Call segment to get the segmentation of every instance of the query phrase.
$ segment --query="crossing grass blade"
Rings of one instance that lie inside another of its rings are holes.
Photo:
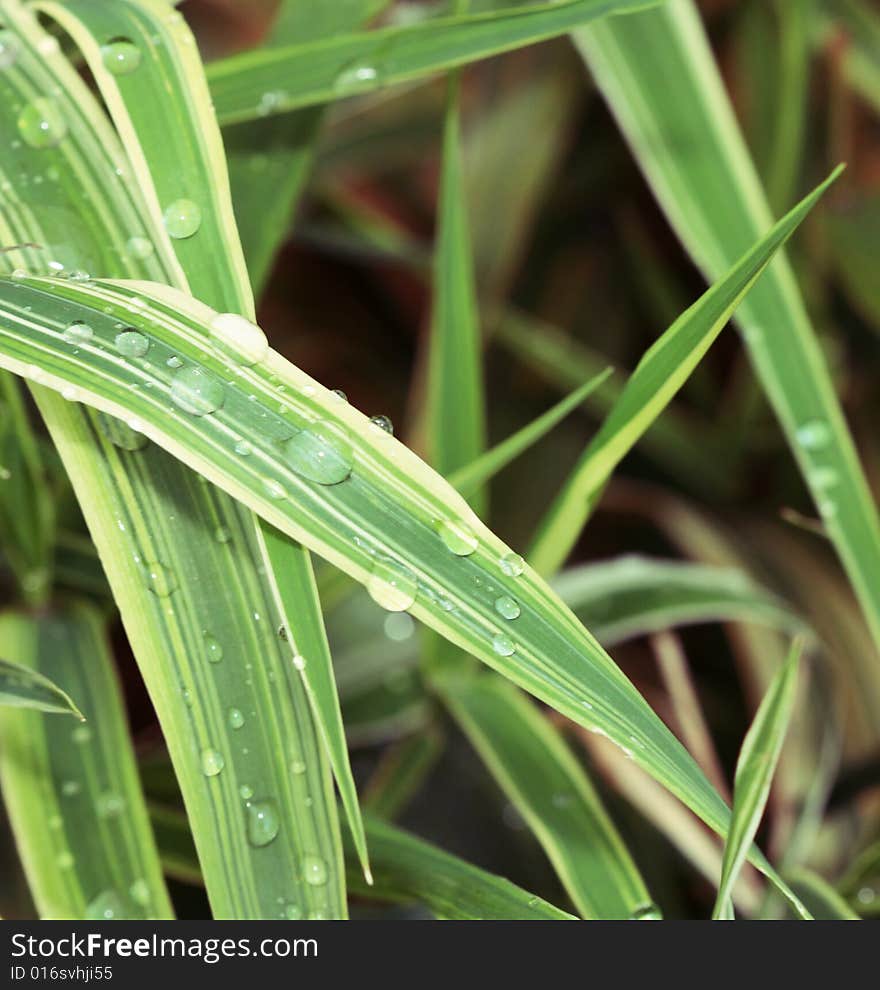
[[[420,79],[484,58],[561,35],[600,17],[631,12],[651,5],[652,0],[569,0],[560,3],[511,8],[490,13],[438,18],[408,26],[385,28],[268,50],[256,50],[216,61],[208,69],[211,93],[221,125],[251,120],[266,112],[265,93],[276,94],[269,109],[272,114],[322,104],[396,84]]]
[[[604,423],[584,452],[562,490],[544,516],[530,552],[530,561],[539,572],[549,574],[558,568],[570,552],[611,473],[665,407],[699,362],[722,329],[767,268],[776,249],[781,247],[840,172],[840,166],[781,221],[761,243],[746,253],[723,278],[711,288],[678,319],[643,356]]]
[[[141,791],[120,692],[108,647],[104,621],[90,605],[73,603],[38,614],[9,610],[0,615],[0,651],[14,651],[28,671],[43,682],[60,681],[76,697],[88,721],[84,723],[38,711],[0,707],[0,783],[30,891],[42,919],[168,918],[172,915]]]
[[[733,915],[729,896],[761,821],[772,781],[793,709],[802,645],[796,642],[761,703],[742,745],[735,773],[732,817],[722,863],[722,871],[713,916],[716,920]]]
[[[769,222],[770,211],[741,136],[693,2],[673,0],[656,8],[577,32],[575,38],[674,229],[707,278],[717,278]],[[880,644],[880,522],[820,347],[787,260],[780,255],[737,312],[737,322],[762,388],[782,425],[790,447],[859,600],[876,643]]]
[[[84,717],[75,703],[65,691],[38,671],[0,658],[0,706],[24,708],[51,714],[63,714],[72,715],[84,722]]]
[[[345,913],[340,869],[323,889],[301,881],[303,855],[319,855],[331,866],[340,857],[336,815],[321,749],[312,729],[308,704],[270,621],[275,605],[262,577],[251,519],[237,504],[199,482],[194,475],[129,429],[107,430],[107,423],[43,389],[32,389],[82,507],[178,771],[207,880],[213,912],[219,917],[273,917],[280,901],[325,914]],[[8,130],[14,133],[20,106],[38,94],[53,93],[67,124],[64,140],[48,148],[19,143],[2,209],[3,241],[44,245],[3,262],[42,272],[59,255],[65,269],[175,280],[181,275],[167,235],[145,203],[114,131],[72,67],[23,6],[8,0],[3,8],[18,45],[16,64],[1,77],[4,95],[0,110]],[[298,820],[298,831],[283,826],[268,845],[248,841],[248,806],[239,793],[243,785],[254,789],[258,815],[268,801],[283,823]],[[38,198],[31,197],[27,176],[56,168],[59,179]],[[263,726],[254,719],[228,737],[230,710],[264,712]],[[220,775],[204,775],[202,753],[218,753],[225,764]],[[306,774],[291,782],[286,760],[305,762]],[[217,657],[215,643],[226,656],[226,665],[206,664],[206,651]],[[247,666],[255,656],[263,658],[258,677],[250,677]],[[232,599],[227,574],[237,574]]]
[[[497,676],[481,672],[470,677],[450,678],[440,686],[441,694],[482,759],[539,840],[582,918],[624,919],[639,915],[652,905],[650,896],[639,873],[587,777],[559,733],[521,692]]]

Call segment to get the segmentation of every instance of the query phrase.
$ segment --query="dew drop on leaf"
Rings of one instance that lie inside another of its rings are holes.
[[[185,239],[194,235],[200,229],[202,218],[201,210],[197,204],[190,200],[181,198],[171,203],[165,210],[163,214],[163,221],[167,232],[173,239]]]
[[[116,348],[123,356],[131,358],[139,358],[144,356],[149,349],[150,345],[149,339],[143,334],[133,329],[123,331],[116,335],[115,340],[115,344]]]
[[[442,520],[437,526],[437,531],[446,548],[458,556],[467,556],[473,553],[477,546],[477,537],[467,526],[462,523],[449,520]]]
[[[18,129],[23,141],[33,148],[42,149],[56,146],[67,134],[68,124],[59,105],[54,99],[47,97],[38,97],[23,108],[18,119]]]
[[[70,324],[63,332],[62,337],[65,342],[78,346],[88,343],[93,337],[93,330],[89,325],[83,322],[77,321]]]
[[[499,633],[494,636],[492,643],[492,649],[497,655],[507,657],[513,655],[516,648],[514,643],[509,637],[504,634]]]
[[[402,563],[387,558],[376,560],[366,586],[371,598],[386,611],[396,612],[404,611],[414,605],[418,586],[416,577],[411,570]]]
[[[114,891],[108,890],[100,893],[87,904],[84,913],[85,919],[98,921],[119,919],[125,917],[125,910],[122,898]]]
[[[240,709],[236,708],[232,708],[228,710],[227,719],[229,725],[231,729],[236,730],[242,728],[245,722],[244,716]]]
[[[172,401],[180,408],[186,412],[199,417],[214,412],[222,406],[225,398],[224,384],[210,373],[195,365],[191,365],[176,372],[172,379],[170,394]]]
[[[371,424],[389,435],[393,435],[394,431],[393,423],[389,417],[384,415],[377,415],[370,418]]]
[[[831,439],[831,430],[827,423],[820,420],[814,420],[801,425],[796,432],[796,439],[800,446],[806,450],[817,450],[827,446]]]
[[[149,590],[158,597],[163,598],[168,597],[178,588],[177,579],[171,570],[159,562],[147,562],[144,566],[144,572]]]
[[[201,752],[201,766],[203,774],[207,777],[213,777],[218,775],[223,769],[225,765],[225,761],[221,753],[214,749],[207,749]]]
[[[276,803],[271,798],[247,803],[246,807],[247,823],[247,837],[250,844],[255,847],[263,847],[271,843],[278,835],[280,828],[280,821]]]
[[[499,562],[499,566],[502,572],[507,576],[513,577],[520,576],[524,570],[524,561],[521,556],[513,552],[509,552],[502,556]]]
[[[241,316],[231,313],[222,313],[216,315],[212,320],[209,327],[213,342],[217,348],[233,356],[241,365],[252,366],[265,359],[270,348],[266,336],[260,327]]]
[[[495,600],[495,611],[504,618],[510,620],[516,619],[521,613],[521,609],[516,600],[509,596],[501,596]]]
[[[324,860],[316,856],[307,856],[303,859],[302,866],[303,876],[307,884],[314,886],[320,886],[326,884],[328,877],[328,873],[327,866]]]
[[[142,53],[136,44],[126,37],[115,37],[100,47],[103,66],[112,74],[120,76],[129,74],[137,70],[142,60]]]
[[[284,450],[287,461],[295,472],[306,479],[320,484],[331,485],[345,481],[351,474],[354,461],[352,446],[345,432],[339,427],[325,421],[318,421],[295,435],[285,443]]]

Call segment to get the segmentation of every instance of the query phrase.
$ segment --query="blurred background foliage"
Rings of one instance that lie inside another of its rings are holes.
[[[858,609],[736,335],[724,333],[669,409],[617,472],[571,560],[596,561],[633,553],[744,568],[806,617],[821,637],[784,750],[760,841],[772,860],[808,865],[832,881],[860,915],[880,914],[880,665]],[[476,64],[462,74],[465,171],[483,331],[490,442],[502,440],[609,363],[622,375],[705,286],[661,213],[574,47],[561,39]],[[369,414],[389,415],[397,433],[419,451],[430,301],[430,269],[446,87],[440,80],[343,101],[326,112],[295,215],[270,219],[289,225],[284,247],[266,268],[258,315],[275,349]],[[704,0],[698,3],[726,83],[777,215],[843,160],[849,169],[806,222],[790,251],[875,494],[880,484],[880,278],[880,4],[786,0]],[[568,903],[539,845],[465,740],[421,687],[416,663],[418,633],[407,616],[381,614],[355,596],[333,608],[334,578],[322,571],[327,618],[356,770],[368,807],[384,776],[405,764],[413,771],[392,809],[404,826],[562,906]],[[616,644],[614,657],[666,722],[702,752],[702,765],[728,794],[738,747],[761,696],[788,645],[781,635],[749,626],[704,625]],[[566,727],[666,917],[706,915],[714,894],[698,865],[719,856],[715,840],[666,793],[600,739]],[[577,411],[491,482],[492,528],[513,546],[523,546],[616,394],[614,376]],[[275,0],[188,0],[181,6],[208,60],[259,44],[272,28]],[[173,803],[159,731],[121,633],[116,644],[148,796]],[[2,915],[15,917],[29,911],[10,841],[3,837]],[[440,16],[451,3],[407,1],[376,6],[380,23]],[[180,869],[172,890],[180,917],[206,914],[203,894]],[[265,154],[249,152],[248,131],[234,128],[227,136],[238,168],[270,169]],[[371,643],[382,658],[375,672],[363,663]],[[365,904],[354,916],[395,916]],[[493,0],[472,0],[471,9],[490,8]]]

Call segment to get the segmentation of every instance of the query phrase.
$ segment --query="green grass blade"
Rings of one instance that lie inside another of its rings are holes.
[[[854,912],[840,894],[821,877],[810,870],[798,869],[786,873],[786,879],[790,886],[807,908],[814,919],[827,921],[860,920],[858,915]]]
[[[732,817],[722,863],[722,872],[713,917],[717,920],[728,910],[731,892],[759,826],[769,793],[771,784],[793,709],[802,645],[796,643],[763,699],[744,740],[739,756],[735,775]]]
[[[258,296],[267,281],[275,254],[287,235],[297,202],[303,191],[313,164],[316,144],[323,120],[322,108],[312,107],[294,113],[226,128],[224,134],[232,195],[239,233],[254,291]],[[284,0],[263,47],[274,48],[289,44],[308,42],[345,32],[361,25],[387,5],[387,0],[343,0],[307,6],[299,0]],[[266,111],[272,108],[276,90],[269,90],[263,97]]]
[[[753,582],[742,572],[735,569],[641,557],[633,555],[563,570],[552,582],[553,588],[606,647],[627,639],[693,623],[745,621],[788,632],[805,634],[805,621],[785,602]]]
[[[14,652],[32,672],[61,683],[77,698],[89,722],[73,726],[70,720],[34,711],[0,709],[0,777],[4,798],[33,897],[41,917],[61,919],[168,918],[171,912],[138,778],[119,686],[111,659],[103,620],[91,606],[73,604],[35,616],[9,610],[0,616],[0,650]]]
[[[576,38],[674,229],[708,278],[718,278],[769,223],[769,210],[740,133],[693,3],[677,0],[652,10],[579,32]],[[822,353],[788,263],[780,256],[737,312],[737,318],[751,359],[857,595],[876,642],[880,644],[880,523]]]
[[[173,460],[129,429],[126,441],[108,439],[98,418],[84,416],[78,407],[36,387],[35,395],[88,521],[180,777],[209,884],[212,907],[220,917],[272,917],[277,913],[279,897],[325,915],[345,911],[340,876],[324,888],[304,883],[299,873],[304,853],[319,853],[330,864],[339,858],[336,810],[318,743],[311,731],[307,700],[280,651],[274,624],[262,620],[275,609],[260,573],[261,563],[239,506],[205,486]],[[2,207],[4,241],[35,241],[61,251],[67,268],[172,279],[178,269],[165,263],[172,250],[135,194],[136,186],[119,181],[131,173],[115,135],[75,72],[22,6],[9,1],[5,10],[21,46],[14,68],[3,74],[4,99],[0,106],[7,128],[14,132],[19,106],[39,93],[54,93],[68,126],[64,139],[56,147],[38,148],[20,142],[13,178],[55,167],[60,180],[36,200],[12,181]],[[239,790],[246,786],[276,805],[283,824],[272,843],[255,845],[248,842],[248,807]],[[272,712],[264,728],[251,720],[222,753],[230,709]],[[206,664],[206,629],[221,648],[234,644],[239,662],[214,670]],[[276,773],[278,752],[289,753],[289,757],[306,763],[307,771],[298,783]],[[226,766],[220,775],[205,776],[199,755],[219,746]],[[265,658],[260,677],[251,679],[245,669],[250,657]],[[45,270],[45,254],[24,259],[38,270]],[[237,574],[236,596],[230,604],[228,573]],[[285,685],[288,697],[277,691],[274,681]],[[286,823],[298,821],[295,835]]]
[[[49,388],[76,388],[78,398],[112,415],[135,416],[145,434],[286,533],[366,585],[376,600],[393,611],[406,608],[445,637],[585,727],[603,731],[714,828],[725,831],[728,810],[698,768],[609,657],[550,589],[484,526],[455,491],[391,436],[271,350],[265,361],[230,375],[230,358],[204,348],[204,336],[214,312],[161,285],[19,278],[0,282],[0,366],[37,376]],[[122,316],[150,341],[147,353],[121,361],[115,342],[116,324]],[[86,320],[94,331],[88,346],[75,348],[63,339],[63,329],[76,319]],[[500,615],[495,603],[500,594],[516,600],[521,614],[511,623]],[[192,369],[197,369],[201,397],[193,408]],[[171,354],[182,362],[179,370],[166,365]]]
[[[585,918],[626,919],[641,911],[652,901],[637,870],[583,770],[557,731],[523,694],[500,678],[482,673],[461,679],[449,678],[440,685],[441,694],[482,759],[502,786],[543,846],[580,914]]]
[[[263,555],[270,565],[269,578],[272,582],[281,615],[296,616],[296,624],[284,632],[293,657],[292,662],[301,677],[336,780],[365,876],[369,879],[370,871],[356,789],[348,757],[348,751],[329,647],[325,631],[310,557],[298,547],[291,553],[290,539],[272,527],[261,527],[259,536],[264,548]],[[303,611],[310,608],[317,610],[310,616],[304,616]],[[293,772],[302,772],[302,768],[296,765]]]
[[[500,53],[560,35],[600,17],[642,9],[653,0],[571,0],[559,3],[516,8],[490,13],[431,19],[422,23],[334,37],[324,41],[282,47],[277,50],[256,50],[212,63],[208,74],[217,114],[222,124],[251,120],[265,112],[264,93],[278,93],[271,111],[280,112],[324,103],[391,85],[416,80]]]
[[[441,920],[574,920],[572,916],[506,880],[488,873],[432,845],[386,823],[368,817],[366,821],[367,836],[373,858],[375,885],[367,888],[358,874],[348,875],[351,889],[366,896],[402,903],[423,903]]]
[[[613,370],[609,368],[589,380],[533,421],[482,455],[447,475],[448,482],[466,497],[493,477],[540,440],[579,406],[608,379]]]
[[[542,520],[530,554],[531,563],[542,573],[551,573],[559,567],[574,545],[601,491],[614,469],[665,407],[699,362],[722,329],[767,268],[774,254],[787,240],[840,172],[839,167],[766,234],[713,286],[674,323],[643,356],[602,427],[587,447],[564,487]]]
[[[402,740],[386,751],[378,767],[370,779],[364,795],[364,808],[375,818],[390,820],[396,818],[418,791],[442,754],[445,743],[443,735],[437,726],[430,725],[426,731]]]
[[[38,671],[0,658],[0,706],[24,708],[46,713],[74,715],[83,722],[85,718],[75,703],[66,692]]]

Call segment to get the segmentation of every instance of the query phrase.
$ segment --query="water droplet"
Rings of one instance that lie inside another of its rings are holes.
[[[88,343],[93,337],[93,329],[86,323],[77,321],[69,325],[63,332],[62,337],[65,342],[78,346]]]
[[[18,58],[20,50],[19,42],[13,33],[4,29],[0,31],[0,70],[4,70],[9,68],[14,65]]]
[[[495,608],[496,612],[506,619],[511,620],[518,618],[521,613],[521,609],[516,600],[509,596],[504,595],[496,599],[495,604]]]
[[[169,368],[176,369],[180,369],[183,365],[183,361],[178,357],[173,355],[167,359],[166,364]]]
[[[201,752],[201,765],[203,774],[207,777],[213,777],[218,775],[223,769],[225,765],[225,759],[219,751],[212,749],[207,749]]]
[[[303,775],[306,771],[306,765],[303,761],[299,760],[293,760],[290,765],[291,772],[295,775]]]
[[[129,451],[141,450],[149,444],[149,440],[144,434],[133,429],[129,424],[99,411],[97,415],[97,422],[100,432],[113,444],[121,449]]]
[[[253,790],[247,785],[242,785],[239,789],[239,793],[241,798],[246,801],[250,800],[253,796]]]
[[[374,88],[377,84],[379,76],[377,69],[369,64],[356,60],[343,67],[334,83],[334,88],[340,93],[355,93]]]
[[[507,636],[501,633],[499,633],[494,636],[492,643],[493,651],[498,655],[506,657],[513,655],[516,648],[514,642]]]
[[[252,452],[252,446],[247,440],[240,440],[235,444],[234,451],[240,456],[249,456]]]
[[[271,843],[277,836],[280,829],[280,823],[276,803],[270,799],[256,802],[248,803],[246,810],[247,816],[247,837],[250,844],[256,847],[262,847]]]
[[[74,858],[69,851],[64,851],[59,853],[56,859],[56,864],[58,868],[64,870],[71,869],[74,865]]]
[[[97,797],[95,804],[96,811],[99,817],[104,819],[117,817],[121,814],[125,807],[125,801],[120,795],[113,792],[104,792]]]
[[[816,450],[824,447],[831,441],[831,431],[829,426],[821,420],[816,420],[805,423],[796,430],[796,440],[805,450]]]
[[[210,324],[210,330],[214,344],[221,350],[232,355],[243,365],[252,366],[265,359],[270,348],[266,336],[260,327],[241,316],[229,313],[222,313],[214,317]]]
[[[298,475],[319,484],[330,485],[345,481],[351,473],[354,461],[352,446],[345,432],[340,428],[326,421],[318,421],[289,439],[284,446],[285,455],[289,464]]]
[[[302,866],[302,870],[305,882],[313,886],[320,886],[326,884],[328,877],[328,873],[327,866],[324,860],[316,856],[307,856],[303,859]]]
[[[129,895],[133,902],[142,907],[149,905],[151,898],[150,888],[147,882],[143,879],[137,879],[129,886]]]
[[[499,559],[499,566],[502,572],[507,576],[513,577],[520,576],[523,572],[525,564],[523,558],[519,555],[510,551]]]
[[[228,712],[227,718],[230,729],[237,730],[243,727],[245,720],[244,716],[240,709],[236,708],[231,708]]]
[[[158,597],[162,598],[169,597],[178,587],[177,579],[172,571],[159,562],[147,562],[144,566],[144,572],[149,590]]]
[[[124,917],[125,911],[122,900],[115,891],[108,890],[99,894],[86,905],[84,916],[86,920],[112,920]]]
[[[170,394],[173,402],[184,411],[193,415],[200,416],[214,412],[222,406],[225,398],[225,390],[222,382],[211,374],[197,366],[193,365],[177,371],[172,379]]]
[[[73,729],[71,736],[72,741],[78,745],[84,745],[89,743],[92,738],[92,731],[88,726],[80,725]]]
[[[295,655],[292,659],[292,663],[296,670],[301,671],[305,669],[307,662],[303,656],[299,655]]]
[[[437,526],[437,531],[444,545],[453,553],[459,556],[467,556],[473,553],[477,546],[477,539],[473,532],[462,523],[449,520],[443,520]]]
[[[342,390],[337,388],[332,390],[332,394],[341,402],[348,402],[348,398],[346,393]],[[314,390],[313,388],[312,391],[306,394],[313,394]]]
[[[396,642],[402,642],[407,640],[412,637],[415,629],[415,624],[410,616],[404,613],[393,613],[385,617],[383,624],[383,629],[387,638]]]
[[[140,65],[142,60],[141,50],[129,39],[124,37],[116,37],[100,47],[103,65],[111,74],[119,76],[135,72]]]
[[[23,108],[18,119],[18,130],[25,143],[34,148],[41,149],[55,147],[66,135],[68,126],[61,109],[56,101],[48,97],[39,97]]]
[[[809,483],[814,487],[820,489],[828,489],[833,487],[838,483],[839,479],[837,471],[833,468],[829,466],[822,466],[811,469],[807,475]]]
[[[269,498],[276,500],[280,500],[287,497],[286,489],[277,480],[270,478],[263,478],[262,483],[264,490]]]
[[[115,344],[116,348],[123,356],[131,358],[139,358],[144,356],[150,348],[150,342],[147,337],[138,331],[132,329],[128,329],[119,333],[115,338]]]
[[[67,780],[62,783],[61,790],[62,795],[66,797],[73,797],[78,795],[81,791],[81,786],[79,782],[75,780]]]
[[[403,564],[392,559],[386,558],[376,561],[367,583],[367,590],[373,600],[387,611],[396,612],[404,611],[414,604],[418,587],[417,579],[411,570]]]
[[[823,499],[818,502],[818,509],[820,516],[824,519],[831,519],[837,515],[838,508],[836,503],[830,499]]]
[[[371,424],[389,435],[393,435],[394,431],[393,423],[389,417],[384,415],[377,415],[370,418]]]
[[[154,251],[154,247],[152,243],[148,238],[140,236],[134,236],[129,238],[126,244],[126,252],[129,257],[136,260],[144,260],[150,257]]]
[[[202,218],[201,210],[197,204],[188,199],[179,199],[170,204],[164,212],[163,217],[164,224],[169,236],[175,239],[185,239],[194,235],[200,227]]]
[[[302,911],[300,907],[293,903],[288,903],[284,909],[284,915],[285,919],[293,921],[302,919]]]

